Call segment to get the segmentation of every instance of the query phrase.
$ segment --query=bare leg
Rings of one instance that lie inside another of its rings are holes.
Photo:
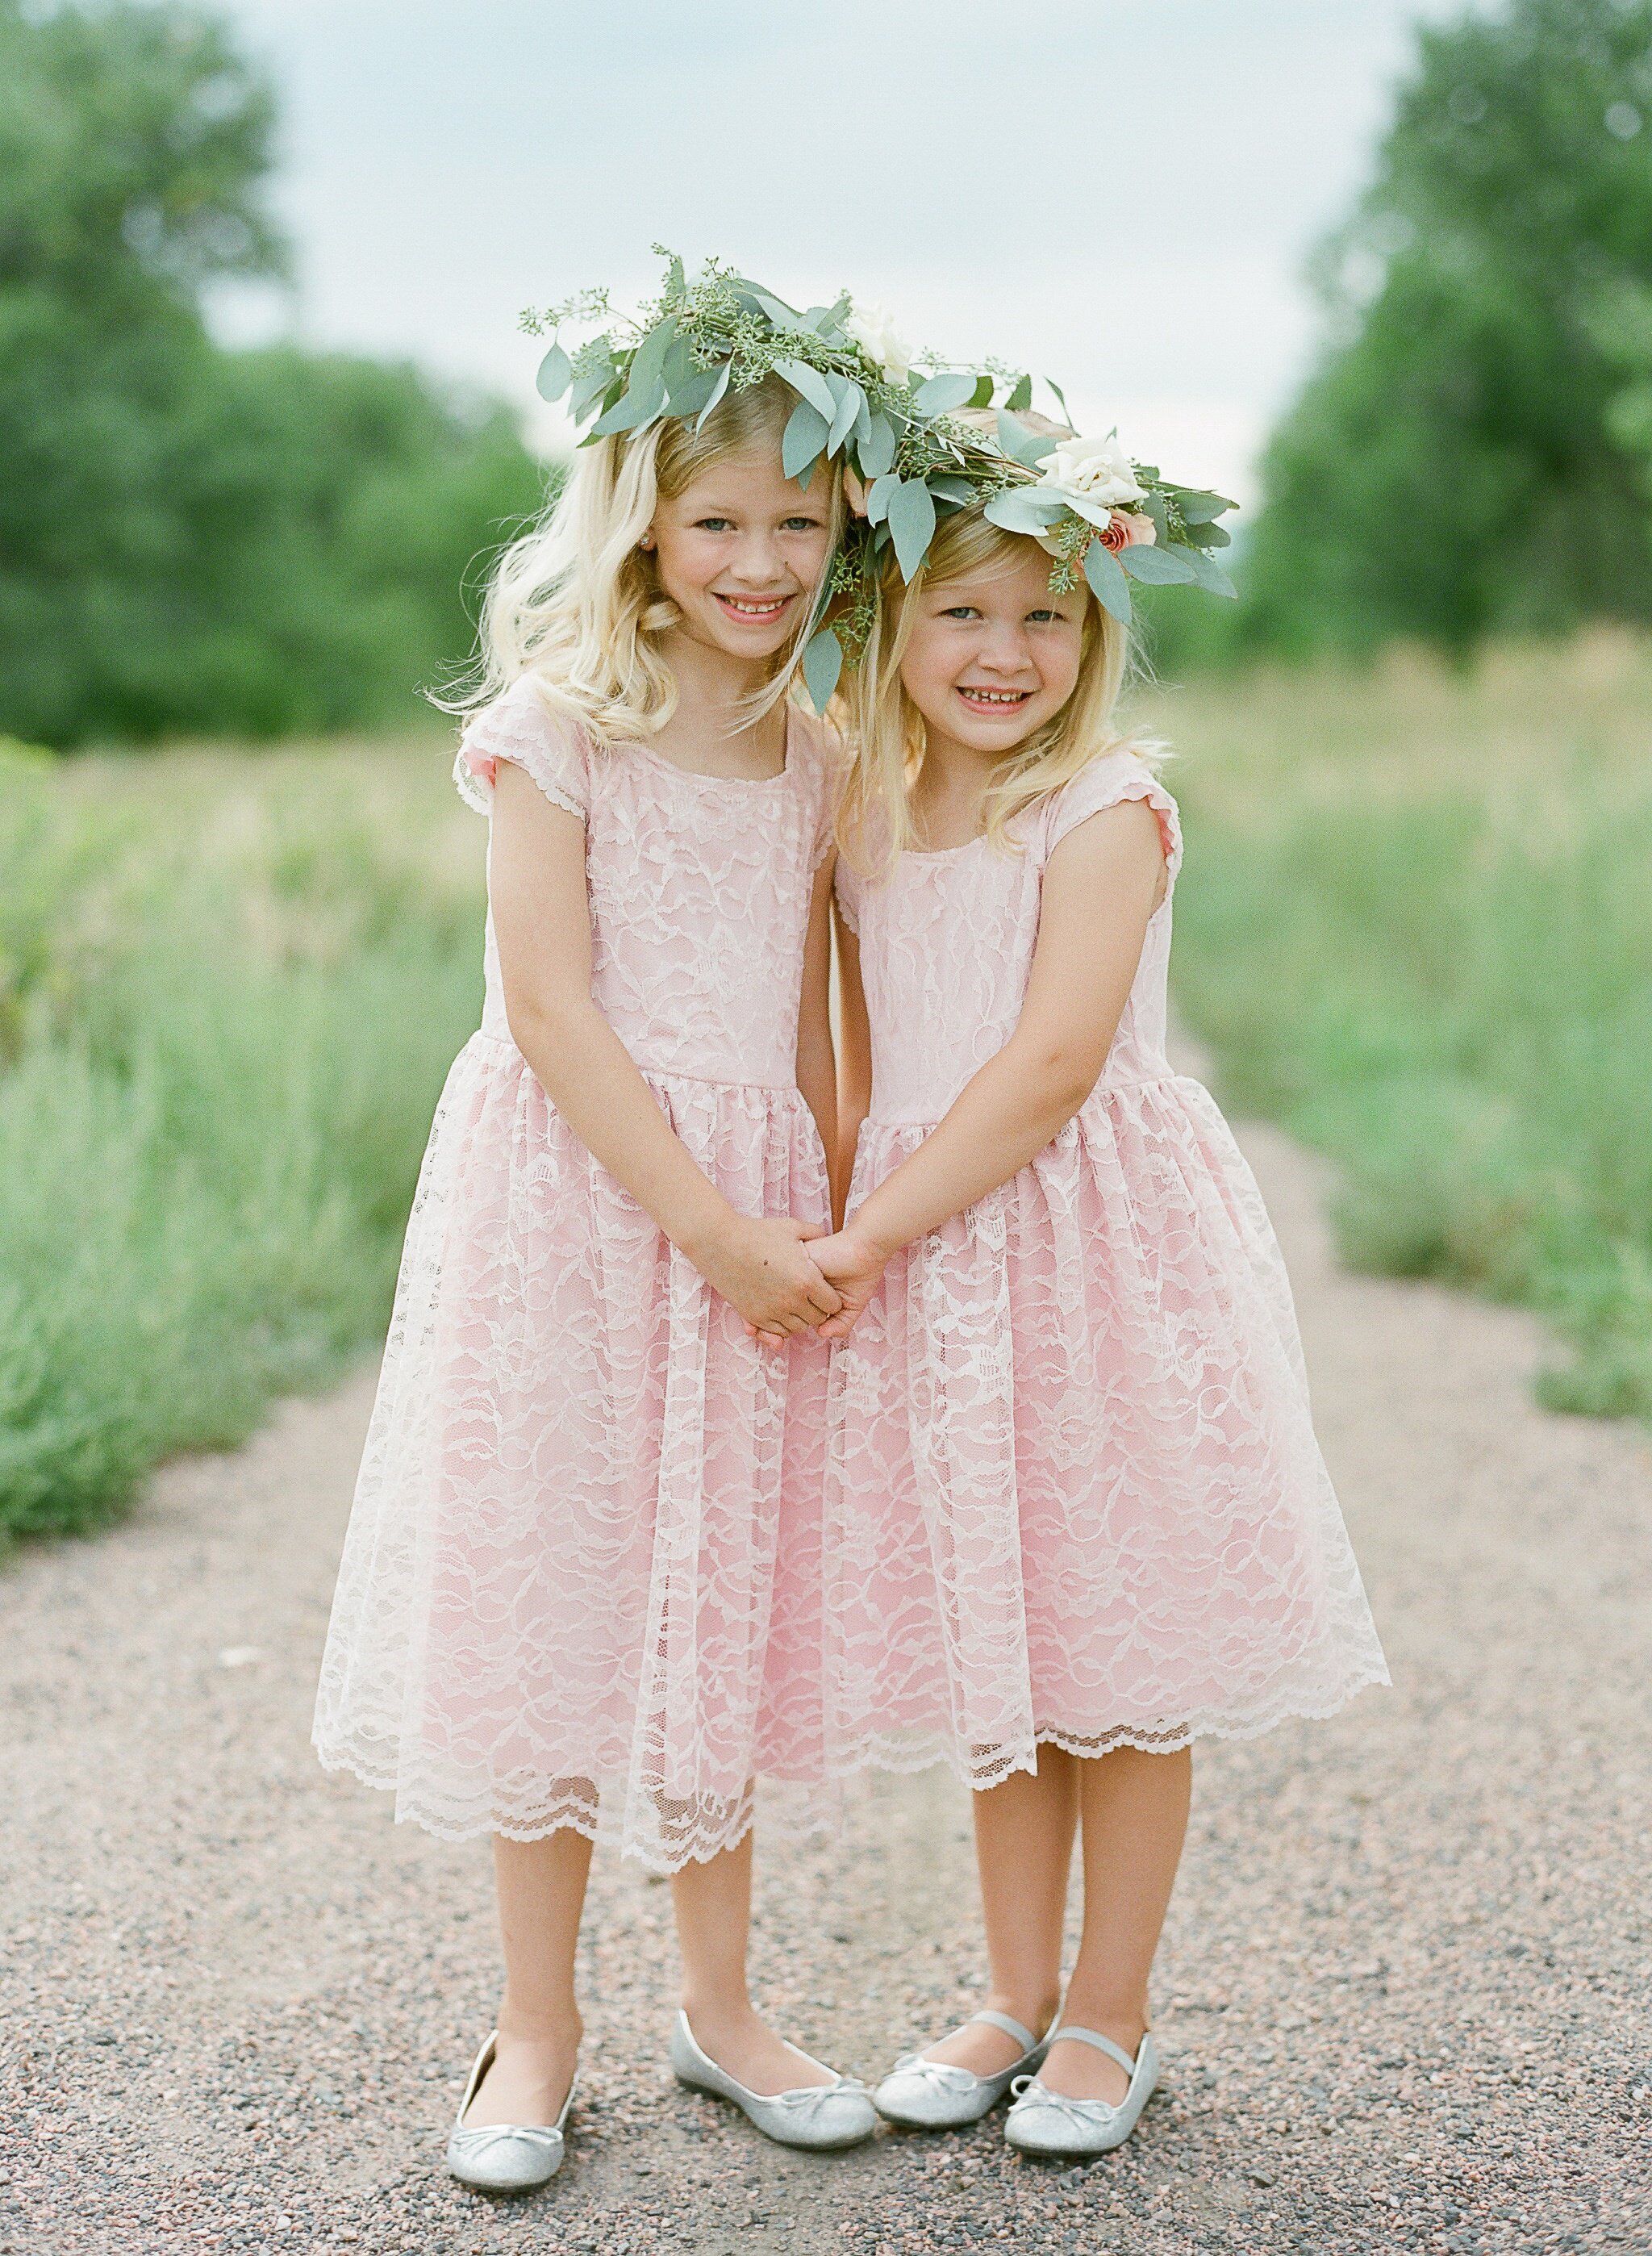
[[[1063,2021],[1108,2036],[1134,2057],[1149,2023],[1149,1977],[1182,1853],[1191,1797],[1192,1757],[1188,1750],[1161,1755],[1123,1748],[1077,1764],[1085,1886],[1084,1925],[1079,1952],[1062,2010]],[[1128,2081],[1118,2065],[1089,2046],[1056,2043],[1040,2072],[1042,2083],[1065,2096],[1119,2103]]]
[[[982,2004],[1009,2015],[1041,2035],[1053,2017],[1059,1999],[1064,1918],[1078,1805],[1078,1763],[1058,1748],[1040,1746],[1037,1773],[1016,1773],[1000,1786],[973,1795],[977,1859],[991,1985]],[[974,2024],[928,2048],[924,2056],[964,2066],[979,2075],[1002,2073],[1022,2050],[1013,2039],[989,2025]]]
[[[763,2095],[830,2082],[830,2077],[768,2028],[752,2005],[748,1986],[747,1957],[750,1909],[753,1842],[749,1830],[739,1844],[705,1862],[692,1862],[672,1878],[673,1895],[683,1970],[682,2003],[696,2042],[718,2065],[749,2090]]]
[[[467,2128],[497,2123],[545,2125],[557,2121],[572,2083],[582,2028],[574,1991],[574,1956],[593,1845],[580,1834],[566,1829],[530,1844],[494,1837],[496,1886],[507,1978],[499,2012],[496,2055],[465,2119]]]

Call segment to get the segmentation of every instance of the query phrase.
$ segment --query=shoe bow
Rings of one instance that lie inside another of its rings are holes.
[[[804,2123],[811,2122],[819,2111],[823,2103],[847,2093],[863,2093],[867,2087],[857,2078],[840,2077],[828,2085],[800,2087],[761,2099],[763,2106],[782,2110],[788,2118]]]
[[[920,2055],[909,2055],[897,2058],[890,2075],[916,2074],[924,2081],[945,2090],[963,2090],[987,2080],[959,2064],[930,2060]]]
[[[1121,2107],[1109,2103],[1073,2097],[1052,2091],[1032,2076],[1016,2077],[1010,2087],[1018,2110],[1029,2111],[1037,2107],[1051,2110],[1079,2129],[1095,2129],[1121,2112]]]
[[[453,2135],[455,2142],[467,2157],[480,2160],[502,2144],[520,2142],[545,2156],[557,2153],[565,2143],[562,2131],[554,2126],[498,2125],[481,2126],[475,2129],[460,2128]]]

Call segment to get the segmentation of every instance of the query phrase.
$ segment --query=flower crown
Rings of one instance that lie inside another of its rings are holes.
[[[1229,544],[1219,518],[1237,505],[1216,493],[1177,485],[1127,455],[1114,434],[1099,441],[1037,432],[1019,419],[1031,408],[1032,379],[995,363],[962,370],[910,349],[882,308],[840,294],[833,304],[800,310],[712,259],[691,282],[679,257],[655,244],[667,268],[662,293],[628,318],[599,290],[522,315],[524,328],[552,339],[538,371],[538,390],[550,402],[566,397],[583,445],[671,417],[703,423],[726,393],[777,375],[798,396],[782,437],[783,468],[806,488],[820,462],[840,464],[854,525],[822,589],[801,666],[813,702],[823,711],[836,687],[846,656],[862,646],[875,611],[876,582],[889,549],[909,582],[924,562],[942,516],[976,504],[1001,528],[1037,538],[1052,556],[1051,591],[1070,592],[1083,577],[1100,604],[1123,624],[1131,617],[1129,584],[1192,584],[1225,596],[1236,591],[1212,552]],[[559,342],[565,324],[597,328],[571,351]]]

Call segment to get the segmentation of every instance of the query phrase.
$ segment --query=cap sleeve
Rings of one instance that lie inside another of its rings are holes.
[[[583,734],[568,720],[552,715],[529,676],[524,676],[491,704],[472,716],[464,731],[454,765],[454,783],[467,804],[486,815],[491,813],[497,765],[503,760],[521,767],[551,802],[586,821],[589,805],[589,753]]]
[[[1176,801],[1132,749],[1122,747],[1095,758],[1049,800],[1044,843],[1045,860],[1065,836],[1089,817],[1126,800],[1139,800],[1149,803],[1157,818],[1166,864],[1167,882],[1173,885],[1182,860],[1181,827]]]
[[[818,868],[833,843],[835,823],[847,758],[840,738],[828,723],[794,705],[789,709],[793,757],[799,764],[810,797],[811,868]]]

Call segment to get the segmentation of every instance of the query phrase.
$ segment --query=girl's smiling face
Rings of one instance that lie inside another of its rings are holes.
[[[1052,560],[1030,539],[1016,542],[1015,557],[919,590],[901,666],[902,685],[930,730],[978,752],[992,754],[1011,751],[1054,717],[1071,697],[1079,679],[1088,592],[1053,595],[1048,586]]]
[[[777,455],[763,450],[725,456],[699,473],[673,499],[661,502],[649,532],[657,554],[660,587],[682,614],[682,631],[731,656],[759,662],[777,654],[797,629],[826,569],[833,535],[825,481],[817,476],[809,492],[785,476]]]

